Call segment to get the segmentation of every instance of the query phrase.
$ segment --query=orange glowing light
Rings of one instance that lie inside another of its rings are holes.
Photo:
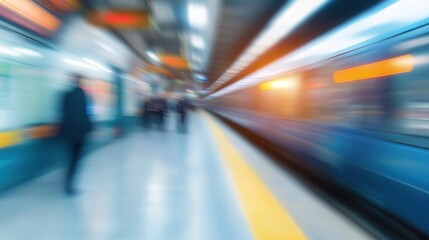
[[[260,84],[259,87],[262,91],[275,89],[284,88],[293,88],[297,86],[298,80],[299,79],[293,78],[284,78],[286,79],[281,79],[265,82]]]
[[[333,76],[335,82],[339,83],[360,80],[368,79],[387,76],[410,72],[413,70],[414,63],[413,56],[410,54],[392,58],[368,64],[345,69],[341,70],[335,72]]]
[[[39,26],[40,27],[51,32],[55,31],[59,27],[61,23],[56,17],[32,1],[24,0],[0,0],[0,7],[6,9],[1,11],[0,12],[4,13],[5,17],[22,25],[32,28],[22,21],[24,19]],[[14,17],[7,14],[6,11],[10,11],[12,13],[17,15],[17,17]]]
[[[184,59],[178,56],[174,55],[164,54],[160,54],[162,55],[159,55],[160,60],[167,66],[179,69],[186,69],[189,67],[188,62]]]
[[[145,11],[127,10],[114,10],[110,11],[96,11],[92,12],[89,16],[89,21],[96,25],[103,27],[122,28],[144,28],[149,26],[150,24],[149,14]]]
[[[104,16],[104,21],[105,19],[106,23],[113,24],[133,24],[136,19],[132,16],[126,13],[122,13],[107,12]]]

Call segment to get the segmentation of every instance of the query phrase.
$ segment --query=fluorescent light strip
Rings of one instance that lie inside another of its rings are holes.
[[[35,51],[28,49],[24,48],[14,47],[15,48],[11,48],[18,53],[29,56],[39,57],[43,56],[41,54]]]
[[[85,63],[81,61],[76,60],[68,58],[64,58],[64,60],[65,62],[75,66],[84,68],[95,71],[98,70],[97,68],[92,65]]]
[[[93,60],[87,58],[83,58],[84,61],[90,64],[91,64],[99,69],[107,72],[112,73],[112,71],[103,65]]]
[[[87,58],[83,58],[83,62],[84,61],[95,66],[100,67],[101,67],[101,64],[98,63],[92,60]]]
[[[150,58],[158,62],[160,62],[161,61],[158,56],[154,53],[150,51],[148,51],[147,54]]]
[[[407,1],[388,1],[383,5],[364,14],[360,15],[357,19],[353,19],[331,32],[313,41],[301,48],[256,72],[225,88],[209,96],[209,98],[213,98],[251,86],[279,75],[286,72],[313,64],[350,49],[357,45],[362,44],[366,42],[389,37],[401,30],[396,26],[403,26],[404,29],[413,24],[425,20],[429,21],[429,8],[420,7],[427,3],[427,0],[411,0]],[[380,31],[373,31],[376,35],[369,35],[366,33],[369,28],[375,29],[380,28]]]
[[[201,4],[195,3],[190,3],[188,6],[188,20],[191,26],[199,28],[205,27],[207,23],[207,10],[205,6]]]
[[[289,34],[305,20],[328,2],[330,0],[294,0],[284,6],[282,9],[268,25],[258,36],[245,51],[233,64],[208,90],[209,92],[214,90],[221,85],[231,79],[234,75],[242,70],[263,53],[283,38]],[[230,77],[226,77],[229,73]]]
[[[0,45],[0,54],[4,54],[6,55],[13,56],[17,57],[23,55],[19,53],[19,52],[8,49],[10,48],[2,47]]]
[[[96,43],[105,50],[111,53],[116,54],[118,53],[115,51],[110,47],[104,43],[100,41],[97,41]]]
[[[66,63],[70,63],[69,64],[83,68],[85,68],[93,71],[97,71],[102,70],[107,72],[112,73],[112,71],[103,65],[93,60],[87,58],[83,58],[82,61],[69,58],[65,58],[63,59]]]

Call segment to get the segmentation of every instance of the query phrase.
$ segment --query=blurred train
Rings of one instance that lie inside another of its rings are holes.
[[[426,24],[377,42],[367,44],[310,66],[282,74],[273,80],[269,79],[263,83],[207,100],[206,104],[210,110],[244,127],[263,138],[279,149],[294,154],[305,167],[356,194],[381,210],[422,232],[429,235],[429,61],[429,25]]]

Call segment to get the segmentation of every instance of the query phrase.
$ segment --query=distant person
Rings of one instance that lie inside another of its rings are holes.
[[[168,105],[166,99],[162,97],[161,97],[157,99],[158,117],[158,129],[161,130],[165,130],[166,114],[168,110]]]
[[[143,102],[142,107],[142,113],[143,127],[146,129],[150,127],[150,110],[150,98],[146,98]]]
[[[158,117],[158,108],[157,104],[156,99],[152,98],[147,98],[144,105],[144,125],[146,129],[148,129],[152,127],[154,121],[156,121]]]
[[[191,105],[187,99],[185,98],[180,98],[177,103],[176,110],[178,114],[177,125],[177,131],[185,133],[187,130],[187,118],[188,110],[192,109],[191,108]]]
[[[87,135],[91,130],[92,127],[87,110],[87,100],[84,92],[81,86],[82,77],[78,75],[73,75],[74,87],[69,91],[65,93],[62,103],[62,118],[61,127],[62,135],[65,139],[70,151],[70,158],[66,175],[65,190],[67,194],[72,195],[76,193],[76,191],[73,186],[80,158],[85,142]]]

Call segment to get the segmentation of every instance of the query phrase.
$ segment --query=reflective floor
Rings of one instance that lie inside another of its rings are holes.
[[[132,240],[137,239],[164,240],[223,240],[227,239],[236,240],[257,239],[251,224],[242,199],[235,189],[237,185],[220,153],[218,138],[213,137],[212,126],[207,123],[209,117],[202,117],[202,113],[197,113],[192,116],[190,129],[187,134],[178,133],[174,130],[173,121],[164,133],[155,130],[139,131],[99,149],[84,158],[77,186],[81,193],[72,197],[65,196],[62,192],[62,184],[63,170],[56,171],[7,191],[0,195],[0,239],[71,240]],[[292,217],[308,239],[371,239],[369,235],[343,216],[317,198],[289,174],[279,169],[260,152],[239,136],[221,123],[212,120],[228,139],[271,191],[273,195]],[[254,186],[249,181],[249,187]]]

